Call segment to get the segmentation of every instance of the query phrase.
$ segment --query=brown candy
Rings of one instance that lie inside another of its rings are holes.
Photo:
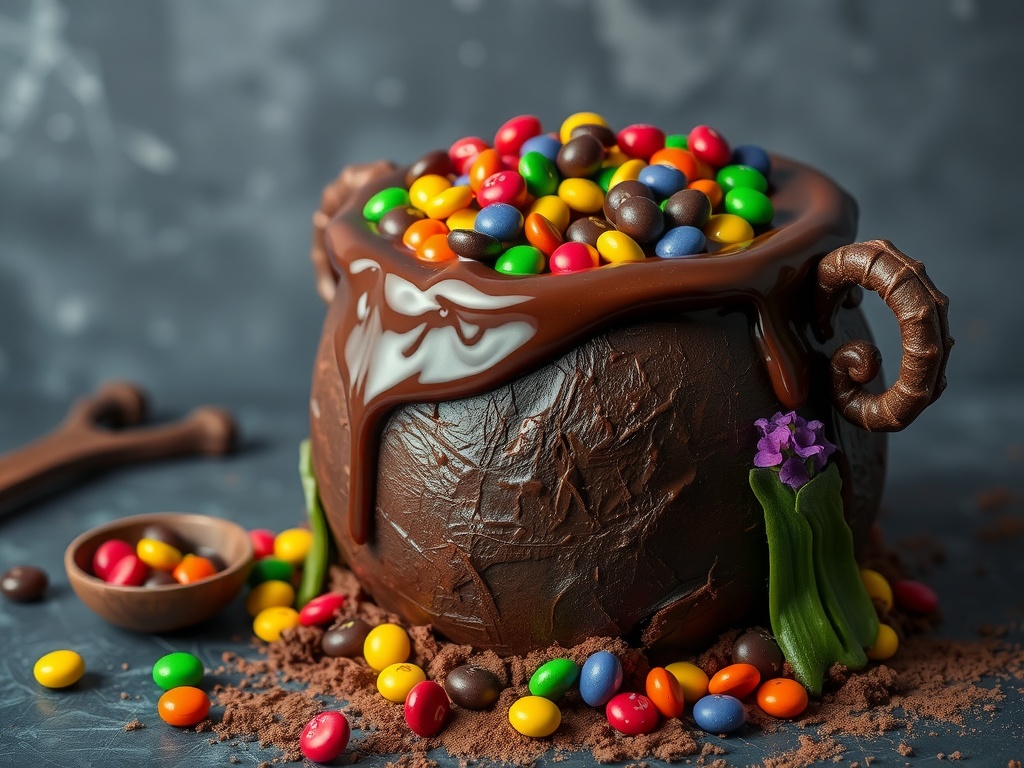
[[[157,588],[167,586],[177,586],[179,583],[170,572],[164,571],[152,571],[146,580],[142,585],[146,588]]]
[[[410,187],[414,181],[422,176],[430,174],[445,176],[454,173],[455,169],[448,153],[442,150],[436,150],[426,153],[411,165],[406,174],[406,187]]]
[[[447,237],[448,246],[459,256],[479,261],[492,262],[502,254],[502,245],[500,241],[489,235],[473,230],[464,230],[458,229],[450,232]]]
[[[198,556],[206,559],[213,565],[217,572],[224,570],[227,566],[224,560],[218,552],[218,551],[211,547],[200,545],[194,548],[192,553]]]
[[[614,222],[618,230],[628,235],[641,244],[653,241],[662,234],[664,227],[664,218],[661,210],[657,203],[645,197],[632,196],[622,201],[616,210]]]
[[[588,135],[597,139],[606,149],[616,145],[617,141],[616,135],[609,127],[595,124],[585,124],[574,127],[570,134],[570,140],[582,135]]]
[[[639,196],[654,201],[654,193],[644,184],[635,180],[628,180],[619,183],[610,189],[606,195],[604,203],[604,212],[607,219],[611,222],[615,222],[615,212],[623,201],[630,197]]]
[[[690,226],[702,229],[712,214],[712,205],[707,195],[696,189],[683,189],[670,196],[666,202],[663,210],[667,228],[672,228],[682,226]]]
[[[150,539],[164,543],[182,552],[189,549],[178,533],[167,526],[155,523],[146,526],[139,538],[144,539]]]
[[[0,591],[9,599],[16,602],[29,602],[38,600],[43,596],[49,581],[46,572],[36,566],[25,565],[14,567],[5,572],[0,580]]]
[[[556,160],[556,164],[563,177],[576,178],[582,178],[591,176],[599,170],[604,159],[605,151],[600,141],[592,136],[586,135],[581,135],[569,141],[560,148]]]
[[[758,671],[762,681],[778,677],[781,673],[784,659],[781,650],[775,641],[763,630],[755,630],[746,633],[738,638],[733,646],[732,657],[733,663],[743,663],[753,665]]]
[[[452,670],[448,675],[444,684],[445,691],[454,703],[463,708],[474,710],[486,709],[492,706],[498,699],[503,687],[498,678],[491,672],[485,668],[473,665],[463,665]]]
[[[356,618],[348,620],[324,633],[321,642],[321,649],[324,655],[331,657],[354,657],[362,654],[364,642],[372,627],[364,620]]]
[[[385,213],[378,223],[378,231],[381,236],[389,240],[400,240],[409,226],[416,221],[425,217],[424,213],[413,207],[403,207],[399,206]]]
[[[566,231],[566,240],[585,243],[596,248],[598,236],[607,231],[612,231],[616,228],[604,218],[591,216],[579,219],[569,225]]]

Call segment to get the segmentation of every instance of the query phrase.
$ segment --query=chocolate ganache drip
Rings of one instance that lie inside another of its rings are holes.
[[[566,275],[507,276],[469,259],[435,265],[418,261],[410,252],[379,237],[360,214],[365,201],[378,190],[403,183],[404,171],[390,170],[375,176],[353,194],[325,231],[325,246],[339,281],[333,301],[340,304],[341,318],[334,337],[335,355],[347,397],[351,434],[348,520],[352,539],[360,545],[369,541],[377,470],[378,442],[384,419],[397,405],[446,401],[482,393],[544,365],[582,341],[615,324],[711,308],[747,310],[753,335],[779,402],[784,409],[799,409],[807,399],[810,376],[810,353],[806,335],[811,313],[800,294],[808,272],[824,254],[853,240],[857,214],[855,201],[822,173],[787,159],[773,156],[772,199],[776,213],[772,228],[757,235],[753,240],[699,256],[617,264]]]

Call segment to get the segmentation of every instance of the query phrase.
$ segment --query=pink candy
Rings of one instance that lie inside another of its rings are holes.
[[[107,582],[115,565],[127,556],[135,554],[135,547],[122,539],[112,539],[102,543],[96,550],[93,556],[92,563],[93,575]]]
[[[653,732],[659,723],[659,713],[653,702],[646,696],[636,693],[621,693],[612,697],[606,705],[606,717],[611,726],[622,733],[628,735],[637,735]]]
[[[574,241],[570,241],[559,246],[551,253],[549,263],[551,272],[557,274],[567,274],[595,268],[600,265],[600,257],[596,249],[587,244]]]
[[[256,529],[249,531],[249,536],[253,547],[255,560],[259,560],[273,555],[275,535],[274,532],[267,529]]]
[[[505,170],[493,174],[484,181],[477,193],[477,199],[481,208],[496,203],[505,203],[517,207],[521,206],[525,202],[527,191],[525,180],[517,171]]]
[[[911,613],[926,615],[933,613],[938,607],[939,603],[938,597],[932,589],[923,583],[912,580],[897,580],[892,582],[891,587],[895,601],[899,607]]]
[[[345,596],[337,593],[327,593],[311,600],[299,611],[299,623],[304,626],[317,626],[329,623],[343,607],[345,603]]]
[[[149,574],[149,568],[136,554],[128,554],[122,558],[113,566],[105,580],[110,584],[118,586],[142,586]]]

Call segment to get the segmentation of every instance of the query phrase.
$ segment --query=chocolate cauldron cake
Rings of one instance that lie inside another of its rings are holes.
[[[944,302],[919,265],[882,240],[854,244],[857,210],[851,197],[825,176],[796,162],[772,157],[774,221],[752,240],[692,258],[607,265],[574,274],[510,277],[469,259],[429,265],[378,235],[360,213],[373,193],[403,182],[405,172],[385,163],[348,168],[325,192],[313,254],[320,293],[329,305],[315,364],[311,401],[311,444],[321,499],[345,560],[375,600],[413,624],[429,624],[451,640],[508,654],[594,636],[622,636],[646,646],[693,646],[764,607],[768,566],[763,513],[748,484],[757,418],[790,408],[822,421],[839,450],[846,516],[858,545],[865,541],[882,493],[887,432],[904,427],[942,391],[948,340]],[[886,391],[859,302],[860,286],[879,292],[898,317],[905,344],[899,379]]]

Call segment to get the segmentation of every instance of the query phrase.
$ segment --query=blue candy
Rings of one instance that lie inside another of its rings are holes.
[[[508,242],[517,238],[522,231],[524,220],[522,215],[517,208],[506,203],[493,203],[482,208],[476,216],[473,229],[503,242]]]
[[[754,168],[760,171],[767,179],[771,169],[771,162],[768,154],[762,147],[755,145],[741,145],[733,148],[732,159],[732,163],[746,165]]]
[[[562,144],[558,139],[549,135],[543,134],[531,138],[524,142],[520,151],[520,158],[533,150],[543,155],[553,163],[556,162],[557,156]]]
[[[470,180],[468,174],[463,174],[455,179],[452,186],[470,186]]]
[[[623,678],[623,669],[617,657],[608,651],[599,651],[588,657],[582,668],[579,680],[579,689],[581,696],[588,705],[595,707],[604,706],[621,687]]]
[[[727,695],[712,694],[705,696],[697,701],[693,708],[693,718],[698,727],[707,732],[715,734],[731,733],[740,729],[746,723],[746,712],[742,703],[737,698]]]
[[[687,186],[687,178],[683,172],[673,167],[666,165],[654,164],[641,169],[637,180],[649,187],[654,193],[657,199],[665,199]]]
[[[703,252],[706,242],[706,238],[700,229],[690,226],[680,226],[668,230],[655,245],[655,254],[662,258],[680,258],[694,255]]]

